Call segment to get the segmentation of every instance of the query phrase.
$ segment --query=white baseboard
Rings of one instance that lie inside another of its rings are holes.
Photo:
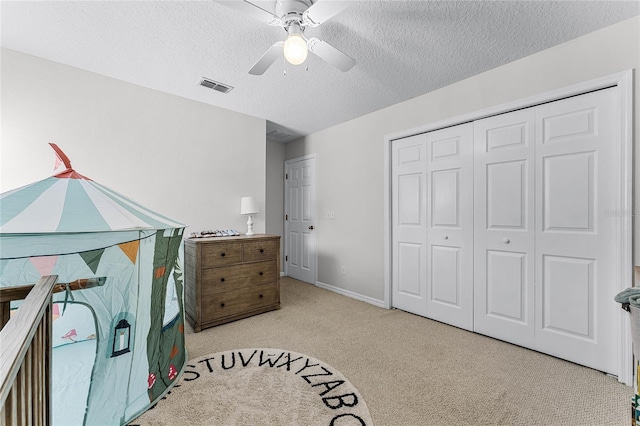
[[[285,275],[285,273],[284,272],[280,272],[280,277],[284,277]]]
[[[316,286],[320,287],[339,294],[361,301],[371,304],[378,307],[385,308],[384,301],[367,296],[337,287],[317,281]]]

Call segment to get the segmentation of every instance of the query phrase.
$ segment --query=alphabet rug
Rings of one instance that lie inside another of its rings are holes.
[[[324,362],[303,354],[272,348],[256,349],[252,348],[215,353],[189,361],[181,379],[167,395],[152,408],[133,421],[131,425],[147,426],[176,425],[262,425],[339,426],[364,426],[373,425],[367,405],[357,389],[337,370]]]

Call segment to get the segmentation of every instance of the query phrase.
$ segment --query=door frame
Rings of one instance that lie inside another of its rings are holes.
[[[632,195],[633,184],[632,179],[633,105],[633,70],[626,70],[518,100],[491,107],[417,127],[385,135],[383,143],[384,169],[384,307],[390,309],[392,305],[391,296],[392,271],[391,266],[392,243],[391,234],[392,230],[391,215],[391,144],[393,140],[449,127],[512,111],[587,93],[593,91],[617,86],[620,90],[620,100],[621,124],[620,133],[621,153],[618,180],[620,191],[618,195],[619,203],[618,208],[620,212],[633,212]],[[620,283],[620,292],[632,284],[633,264],[632,249],[633,214],[628,214],[615,215],[618,241],[617,254],[619,261],[616,280]],[[632,344],[628,314],[621,309],[617,321],[621,335],[619,340],[618,381],[633,386],[633,361]]]
[[[284,224],[283,229],[284,247],[284,251],[283,255],[285,260],[284,263],[284,275],[288,277],[288,257],[289,253],[288,230],[289,227],[288,222],[285,218],[288,213],[288,209],[289,195],[287,189],[287,169],[289,164],[310,159],[315,159],[315,164],[313,186],[313,192],[315,196],[314,204],[315,230],[317,231],[318,213],[317,192],[318,170],[318,161],[317,154],[313,153],[306,155],[286,160],[284,163],[284,180],[283,184],[284,188],[284,206],[283,211],[284,215],[283,220]],[[314,260],[315,270],[313,273],[313,285],[317,285],[318,279],[318,266],[317,243],[317,232],[314,240],[315,245],[313,253],[315,258]]]

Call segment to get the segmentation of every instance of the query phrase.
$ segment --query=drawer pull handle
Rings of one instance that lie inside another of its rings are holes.
[[[261,294],[260,293],[259,298],[263,298],[263,295]]]
[[[221,253],[221,257],[224,257],[225,255],[225,253]]]
[[[264,252],[264,249],[259,249],[259,252],[262,253]]]
[[[225,282],[225,278],[221,278],[220,282],[221,280],[221,282]]]
[[[221,308],[222,308],[226,305],[223,303],[220,304]]]

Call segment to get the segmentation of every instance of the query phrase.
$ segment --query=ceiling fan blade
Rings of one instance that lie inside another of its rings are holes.
[[[273,44],[257,62],[253,66],[249,71],[250,74],[255,75],[262,75],[275,61],[278,57],[282,56],[282,50],[284,42],[280,41]]]
[[[279,25],[280,19],[272,13],[251,2],[244,0],[223,0],[217,2],[244,15],[255,19],[270,25]]]
[[[355,60],[337,49],[331,45],[315,37],[308,39],[308,47],[310,51],[322,59],[344,72],[349,71],[356,64]]]
[[[303,20],[307,26],[316,26],[325,22],[345,9],[349,6],[348,2],[323,0],[319,0],[308,8],[303,15]]]

